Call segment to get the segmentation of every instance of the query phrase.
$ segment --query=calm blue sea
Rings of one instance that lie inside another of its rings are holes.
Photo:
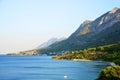
[[[78,61],[78,62],[70,60],[52,60],[50,56],[18,56],[0,56],[0,80],[95,80],[102,69],[106,67],[106,66],[110,64],[107,62],[87,61]],[[64,79],[65,74],[67,76],[69,77],[66,79]]]

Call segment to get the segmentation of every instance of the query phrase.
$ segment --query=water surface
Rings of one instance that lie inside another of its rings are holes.
[[[0,56],[0,80],[65,80],[64,78],[65,74],[66,75],[69,77],[66,80],[95,80],[102,69],[106,67],[106,66],[110,64],[107,62],[89,61],[78,61],[78,62],[70,60],[52,60],[50,56],[18,56]]]

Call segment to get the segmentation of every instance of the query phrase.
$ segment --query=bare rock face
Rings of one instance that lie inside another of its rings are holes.
[[[120,22],[120,8],[114,8],[110,11],[109,11],[101,16],[95,20],[93,21],[87,20],[82,23],[79,27],[71,36],[79,36],[84,35],[90,33],[95,33],[91,35],[94,35],[96,33],[101,32],[101,31],[106,29],[114,24],[118,22]]]
[[[91,30],[95,32],[99,32],[106,29],[114,24],[118,22],[120,22],[120,8],[116,8],[112,9],[111,11],[109,11],[98,18],[92,22],[91,23]]]
[[[78,36],[87,34],[93,32],[93,33],[97,33],[108,28],[109,27],[118,22],[120,22],[120,8],[115,8],[117,7],[114,8],[110,11],[109,11],[101,16],[95,20],[93,21],[87,20],[82,23],[79,27],[71,36],[73,35],[74,36]]]
[[[92,21],[90,20],[85,20],[79,27],[71,36],[74,35],[74,36],[78,36],[86,34],[89,32],[90,25]]]
[[[120,9],[116,7],[114,8],[110,11],[109,10],[109,14],[113,14],[114,13],[118,10]]]

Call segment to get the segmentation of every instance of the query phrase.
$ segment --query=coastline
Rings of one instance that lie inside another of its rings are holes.
[[[71,59],[74,61],[91,61],[93,60],[81,59]]]
[[[106,61],[98,60],[93,60],[81,59],[71,59],[74,61],[96,61],[103,62],[107,62],[111,65],[109,66],[115,66],[117,65],[113,62]]]
[[[100,60],[94,60],[82,59],[55,59],[51,58],[54,60],[70,60],[79,62],[80,61],[93,61],[104,62],[108,62],[109,64],[109,66],[115,66],[117,65],[113,62],[106,61]]]

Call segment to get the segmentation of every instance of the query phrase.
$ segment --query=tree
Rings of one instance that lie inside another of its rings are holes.
[[[116,65],[118,66],[110,66],[102,70],[99,76],[96,80],[120,80],[120,66]]]

